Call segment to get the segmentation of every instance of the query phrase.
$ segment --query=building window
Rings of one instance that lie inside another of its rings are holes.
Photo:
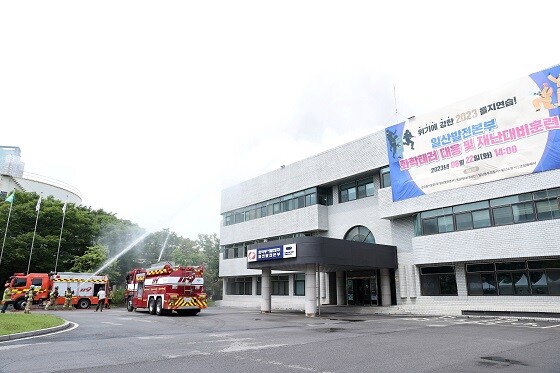
[[[289,295],[289,276],[287,275],[279,275],[275,276],[271,276],[272,295]]]
[[[367,228],[363,226],[356,226],[352,228],[345,234],[344,239],[346,240],[370,243],[375,244],[375,239],[371,231]]]
[[[254,208],[253,208],[245,211],[245,221],[247,221],[255,219],[257,216],[257,210]]]
[[[317,203],[325,206],[329,206],[333,204],[333,201],[332,188],[317,188]]]
[[[468,295],[475,295],[560,295],[560,260],[541,260],[537,261],[524,261],[485,263],[481,264],[466,264]]]
[[[235,224],[240,223],[245,221],[244,216],[244,212],[235,212],[234,216],[234,220]]]
[[[230,257],[229,246],[223,246],[223,259],[230,259]]]
[[[362,179],[356,180],[339,185],[339,202],[342,203],[371,196],[374,194],[373,177],[370,177]]]
[[[381,188],[386,188],[391,186],[390,170],[389,167],[385,167],[380,170],[380,182]]]
[[[228,278],[227,280],[226,293],[229,295],[252,295],[252,277],[236,277],[234,278]]]
[[[256,204],[238,210],[227,212],[223,214],[223,222],[224,226],[241,223],[247,221],[285,212],[318,204],[329,206],[333,204],[332,189],[328,188],[310,188],[308,189]],[[360,185],[359,193],[373,194],[373,186],[365,185]]]
[[[304,296],[305,294],[305,274],[294,274],[294,295],[297,296]]]
[[[420,268],[421,291],[422,295],[429,296],[457,295],[457,287],[456,283],[455,270],[454,266],[439,266],[437,267],[424,267]]]
[[[294,193],[293,196],[292,205],[293,203],[293,209],[297,209],[305,207],[305,195],[303,191],[302,192]]]
[[[560,188],[516,195],[471,203],[421,212],[416,218],[415,235],[427,235],[497,226],[560,218]]]

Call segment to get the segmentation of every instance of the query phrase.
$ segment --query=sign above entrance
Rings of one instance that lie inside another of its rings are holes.
[[[280,245],[267,248],[250,249],[247,253],[247,261],[252,262],[283,259],[292,258],[296,258],[296,244],[289,244],[287,245]]]

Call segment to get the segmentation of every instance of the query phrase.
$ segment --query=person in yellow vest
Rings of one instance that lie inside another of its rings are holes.
[[[11,298],[11,291],[9,287],[9,284],[7,284],[3,294],[2,301],[2,308],[1,313],[5,313],[6,310],[9,305],[12,304],[13,306],[13,302]]]
[[[48,309],[52,304],[53,306],[55,311],[57,310],[57,306],[58,290],[58,286],[54,286],[56,287],[50,292],[50,297],[45,307],[45,310],[49,310]]]
[[[70,287],[67,287],[67,289],[64,294],[65,300],[64,307],[63,305],[63,310],[66,309],[68,309],[73,310],[72,303],[73,292]]]
[[[32,285],[26,294],[26,302],[24,312],[26,314],[30,314],[31,312],[31,306],[33,303],[35,294],[34,287],[33,285]]]

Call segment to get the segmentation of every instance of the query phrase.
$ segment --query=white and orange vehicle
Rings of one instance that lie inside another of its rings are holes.
[[[109,281],[107,276],[103,275],[95,275],[91,273],[60,272],[58,273],[31,273],[27,274],[21,273],[17,273],[10,277],[10,288],[15,309],[23,310],[26,302],[26,293],[32,285],[35,291],[34,304],[39,304],[49,299],[50,291],[57,285],[59,296],[57,300],[57,305],[65,304],[64,294],[69,286],[74,294],[72,299],[72,303],[74,307],[85,309],[93,305],[97,305],[98,299],[96,295],[100,289],[109,290]]]
[[[204,282],[203,278],[204,268],[200,266],[176,266],[170,262],[156,264],[149,268],[135,268],[126,275],[127,287],[127,292],[125,297],[128,311],[132,312],[137,309],[147,309],[150,314],[163,315],[170,314],[174,311],[181,315],[197,315],[201,309],[207,308],[207,296],[204,290]]]

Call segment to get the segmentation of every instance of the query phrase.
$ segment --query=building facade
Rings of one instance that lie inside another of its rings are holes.
[[[384,130],[222,190],[220,276],[223,281],[223,305],[257,307],[266,312],[276,309],[305,310],[306,314],[313,315],[321,305],[350,305],[368,307],[386,307],[403,312],[434,314],[473,314],[560,313],[560,297],[560,171],[557,166],[502,178],[496,176],[496,162],[490,172],[477,174],[472,183],[399,199],[394,197],[394,168],[412,159],[404,154],[394,152],[388,131]],[[548,150],[554,154],[560,145],[555,139],[559,132],[557,108],[543,114],[534,108],[529,100],[530,112],[545,116],[513,130],[539,122],[542,128],[517,133],[517,142],[510,142],[507,148],[522,154],[523,138],[541,134]],[[464,168],[464,174],[485,167],[483,154],[494,161],[506,147],[501,146],[471,159],[477,167]],[[504,120],[480,121],[493,124],[488,136],[505,139]],[[511,105],[525,105],[517,93]],[[446,171],[449,166],[433,167],[431,172]],[[445,124],[435,129],[443,133]],[[464,138],[460,146],[468,146]]]

